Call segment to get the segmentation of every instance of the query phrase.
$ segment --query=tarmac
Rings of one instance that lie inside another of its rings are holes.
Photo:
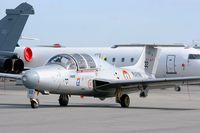
[[[71,96],[68,107],[60,107],[58,103],[58,95],[39,95],[40,105],[38,109],[32,109],[26,95],[26,89],[22,86],[15,86],[15,82],[6,82],[5,84],[1,82],[0,85],[0,133],[37,133],[35,132],[58,133],[170,133],[197,133],[200,129],[200,87],[196,86],[182,87],[182,92],[176,92],[172,89],[162,90],[150,90],[148,98],[140,98],[138,93],[130,94],[131,102],[130,108],[121,108],[120,105],[115,103],[115,98],[109,98],[103,101],[95,98],[81,98],[78,96]]]

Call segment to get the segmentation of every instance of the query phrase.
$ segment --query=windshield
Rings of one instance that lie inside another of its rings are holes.
[[[74,61],[70,56],[66,55],[59,55],[52,57],[48,62],[48,64],[59,64],[63,66],[64,67],[69,70],[72,69],[76,69],[76,65]]]

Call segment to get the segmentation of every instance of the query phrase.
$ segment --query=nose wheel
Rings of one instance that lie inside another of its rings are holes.
[[[61,94],[59,97],[59,102],[60,106],[67,106],[69,101],[69,99],[68,95],[64,94]]]
[[[39,100],[37,99],[31,99],[30,101],[32,109],[33,108],[38,108],[39,106]]]
[[[39,106],[39,99],[38,101],[37,97],[39,93],[36,95],[36,93],[35,89],[27,89],[27,96],[30,100],[31,107],[34,109],[34,108],[38,108]]]

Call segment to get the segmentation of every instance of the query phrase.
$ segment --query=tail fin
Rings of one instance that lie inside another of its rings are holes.
[[[13,52],[15,48],[20,37],[26,22],[30,14],[34,14],[34,10],[32,6],[27,3],[22,3],[14,9],[7,9],[6,12],[7,15],[2,19],[0,21],[0,51],[8,51]]]
[[[160,49],[156,48],[153,46],[149,45],[145,45],[141,55],[137,63],[133,66],[126,67],[130,69],[137,68],[142,69],[149,74],[152,74],[150,75],[155,76],[157,68],[160,55]]]
[[[150,74],[155,75],[156,73],[157,68],[159,59],[160,58],[159,54],[160,56],[160,49],[150,46],[146,46],[145,49],[146,49],[145,53],[146,53],[145,57],[146,56],[144,64],[144,67],[145,71],[149,73]]]

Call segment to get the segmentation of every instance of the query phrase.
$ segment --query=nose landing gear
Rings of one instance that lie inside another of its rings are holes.
[[[33,108],[38,108],[39,106],[39,100],[37,99],[30,99],[32,109]]]
[[[37,96],[35,96],[36,94],[34,93],[36,93],[35,89],[28,89],[27,92],[27,97],[30,98],[31,107],[34,108],[38,108],[39,106],[39,101],[36,97],[37,97],[39,93],[38,92]]]

